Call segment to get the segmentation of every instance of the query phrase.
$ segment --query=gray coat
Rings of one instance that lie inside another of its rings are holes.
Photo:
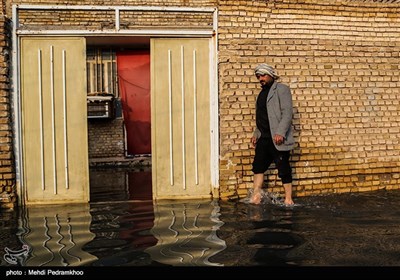
[[[293,109],[292,102],[292,98],[290,89],[287,85],[279,83],[275,81],[271,87],[268,95],[266,104],[267,108],[270,127],[272,137],[276,134],[282,135],[285,139],[283,144],[279,145],[274,144],[277,150],[283,151],[287,151],[293,149],[294,145],[293,129],[292,125]],[[257,127],[256,128],[253,135],[257,140],[261,135],[261,133]]]

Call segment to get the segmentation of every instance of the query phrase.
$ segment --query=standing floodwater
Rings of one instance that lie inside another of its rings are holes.
[[[254,205],[237,201],[233,202],[211,201],[171,201],[152,205],[152,201],[81,204],[62,206],[41,206],[21,208],[18,215],[1,212],[2,226],[0,230],[0,254],[2,266],[210,266],[400,266],[400,191],[378,191],[368,193],[333,195],[303,198],[296,198],[296,207],[286,207],[270,203]]]

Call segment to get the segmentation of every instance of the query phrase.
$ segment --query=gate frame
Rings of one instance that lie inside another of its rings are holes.
[[[79,5],[14,5],[12,7],[12,81],[11,100],[13,116],[13,143],[15,162],[16,187],[18,199],[18,205],[25,205],[26,199],[26,190],[23,185],[24,172],[23,167],[22,138],[21,109],[20,82],[20,37],[23,36],[66,36],[77,36],[85,37],[92,36],[96,37],[117,36],[125,36],[130,37],[143,36],[168,38],[173,37],[201,37],[210,39],[210,145],[211,143],[210,165],[212,192],[213,197],[219,197],[219,143],[218,92],[218,9],[215,7],[183,7],[141,6],[113,6]],[[111,30],[79,30],[75,29],[61,30],[47,30],[43,29],[37,30],[19,29],[19,10],[78,10],[87,11],[106,10],[108,11],[113,10],[115,14],[115,29]],[[188,29],[174,30],[176,29],[140,29],[120,30],[120,11],[149,11],[205,13],[211,13],[213,18],[213,23],[212,30]]]

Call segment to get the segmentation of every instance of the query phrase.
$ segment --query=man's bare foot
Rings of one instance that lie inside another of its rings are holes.
[[[259,191],[255,191],[252,195],[250,199],[250,203],[256,204],[260,204],[261,202],[261,192]]]
[[[285,199],[284,204],[287,206],[293,206],[294,204],[293,200],[291,199]]]

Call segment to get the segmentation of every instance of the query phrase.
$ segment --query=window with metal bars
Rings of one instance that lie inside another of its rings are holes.
[[[117,68],[116,63],[116,54],[115,50],[111,49],[99,48],[87,48],[87,91],[88,95],[113,95],[114,97],[118,97]]]

